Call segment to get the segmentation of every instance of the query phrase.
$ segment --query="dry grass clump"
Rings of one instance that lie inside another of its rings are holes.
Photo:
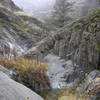
[[[41,68],[45,70],[46,70],[50,67],[46,64],[42,63],[38,61],[32,60],[25,58],[17,58],[19,59],[12,60],[12,61],[15,66],[14,65],[14,70],[20,70],[21,71],[22,70],[23,71],[31,68],[35,70],[39,68]]]
[[[14,78],[15,80],[34,90],[34,91],[38,91],[38,90],[40,91],[45,89],[49,89],[50,87],[49,79],[48,78],[46,74],[46,70],[50,67],[48,65],[43,63],[32,60],[25,58],[19,58],[10,60],[0,57],[0,65],[4,66],[5,67],[13,70],[17,73],[15,77]]]
[[[25,58],[19,58],[10,60],[2,57],[0,57],[0,65],[1,65],[9,69],[11,69],[17,71],[24,71],[30,68],[33,68],[34,70],[40,68],[42,68],[46,70],[50,67],[48,66],[50,65],[42,63],[38,61],[32,60]]]
[[[78,93],[73,90],[62,90],[62,96],[59,97],[58,100],[68,100],[66,99],[71,100],[89,100],[90,97],[87,95],[78,94]]]
[[[45,99],[46,100],[89,100],[90,97],[87,95],[83,95],[78,93],[73,89],[59,89],[61,90],[56,90],[50,91],[46,94]]]
[[[0,65],[1,65],[9,69],[14,67],[14,65],[13,61],[7,59],[2,57],[0,57]]]

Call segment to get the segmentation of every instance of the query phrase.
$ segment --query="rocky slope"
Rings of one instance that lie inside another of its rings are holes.
[[[0,4],[7,7],[5,8],[9,8],[8,9],[17,11],[21,9],[19,8],[14,4],[12,0],[0,0]]]
[[[83,81],[85,78],[86,74],[96,69],[100,70],[100,18],[100,9],[98,9],[94,11],[85,17],[79,19],[54,32],[51,33],[49,29],[45,26],[45,23],[37,19],[32,16],[21,11],[15,10],[14,13],[8,5],[10,4],[11,7],[16,7],[10,0],[6,1],[7,0],[3,0],[1,1],[0,2],[0,51],[0,56],[2,56],[9,59],[19,57],[17,56],[25,57],[31,59],[35,59],[39,66],[42,64],[37,61],[41,61],[49,64],[50,66],[51,67],[46,70],[46,74],[49,78],[52,89],[65,88],[75,88],[80,85],[78,84],[81,82],[85,82]],[[98,80],[98,75],[94,75],[99,73],[99,71],[97,71],[92,73],[92,75],[90,74],[89,78],[86,78],[87,80],[80,89],[79,92],[81,90],[85,83],[87,84],[85,92],[86,91],[90,90],[91,84],[93,87],[91,91],[96,89],[98,92],[100,87],[100,80]],[[40,77],[37,77],[37,79],[33,77],[32,78],[36,79],[36,83],[38,80],[38,84],[35,84],[37,88],[41,88]],[[95,78],[92,79],[95,83],[95,79],[96,79],[97,83],[98,84],[93,84],[88,82],[92,76],[97,77],[97,79]],[[42,79],[41,70],[37,70],[37,75],[41,75]],[[28,78],[28,81],[34,86],[34,82],[29,80],[29,79],[32,77]],[[0,76],[1,79],[3,75],[6,80],[6,76],[2,73]],[[4,72],[9,75],[10,74],[9,70]],[[14,88],[17,92],[18,93],[22,93],[18,91],[17,91],[14,84]],[[7,4],[8,8],[4,7],[6,6],[5,1]],[[35,70],[32,70],[32,76],[34,71]],[[23,64],[26,64],[25,60]],[[5,66],[8,63],[6,62]],[[29,97],[27,98],[31,100]],[[10,64],[9,61],[8,64]],[[5,70],[4,67],[3,70]],[[44,74],[43,71],[42,74]],[[23,71],[22,74],[23,76]],[[45,83],[44,81],[43,84]],[[12,89],[11,92],[12,94]],[[97,91],[96,94],[97,96]]]
[[[99,49],[100,49],[99,45],[100,41],[100,35],[99,37],[100,31],[100,9],[97,10],[96,10],[86,17],[81,19],[74,22],[69,25],[68,25],[54,33],[50,35],[46,38],[42,40],[42,41],[38,43],[36,47],[34,47],[27,52],[26,51],[25,57],[31,58],[34,59],[43,60],[44,57],[51,53],[60,57],[60,59],[65,59],[65,61],[71,60],[72,62],[73,69],[73,73],[68,75],[67,73],[62,76],[65,77],[65,82],[67,83],[71,83],[77,80],[76,84],[79,81],[84,79],[84,77],[85,73],[89,72],[95,69],[99,69],[100,61],[100,54]],[[66,64],[63,64],[62,67],[66,69],[68,66],[66,68]],[[55,71],[52,75],[52,77],[55,77]],[[50,60],[50,57],[49,58]]]
[[[42,22],[35,18],[31,16],[25,15],[27,14],[23,15],[24,12],[20,12],[22,13],[20,14],[13,12],[5,7],[6,6],[0,6],[0,55],[1,55],[7,58],[11,58],[15,56],[15,57],[19,55],[24,52],[31,47],[37,42],[44,38],[48,33],[48,29],[46,28]],[[2,4],[1,0],[0,3],[1,4]],[[44,35],[42,34],[43,32],[44,34]]]

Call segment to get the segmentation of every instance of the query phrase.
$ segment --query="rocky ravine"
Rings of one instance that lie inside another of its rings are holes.
[[[100,34],[100,9],[96,10],[86,17],[84,18],[82,18],[74,22],[69,25],[68,25],[54,33],[50,35],[41,41],[42,42],[37,43],[36,47],[34,47],[27,52],[26,51],[25,57],[43,61],[43,58],[47,56],[51,53],[52,54],[57,56],[61,58],[59,59],[64,59],[65,61],[66,62],[70,60],[72,63],[71,67],[69,67],[69,64],[63,63],[62,65],[62,69],[64,68],[66,71],[72,68],[73,72],[73,73],[68,74],[66,73],[62,76],[60,77],[64,77],[64,82],[65,80],[66,84],[70,83],[73,85],[70,86],[76,86],[75,84],[79,84],[77,83],[85,78],[84,77],[85,73],[90,72],[95,69],[99,69],[100,63]],[[52,77],[54,77],[56,82],[55,73],[57,77],[58,74],[59,76],[59,70],[57,75],[56,73],[58,72],[53,72]],[[50,62],[50,60],[52,56],[49,56],[48,58]],[[60,66],[56,66],[56,69],[60,68],[58,67]],[[72,84],[74,82],[76,83]],[[62,83],[62,80],[61,81]]]
[[[9,59],[19,56],[23,56],[30,59],[34,59],[38,61],[42,61],[47,63],[51,65],[49,70],[47,70],[47,74],[50,80],[51,85],[53,89],[56,88],[75,88],[80,85],[78,84],[83,81],[86,73],[89,73],[94,70],[97,69],[99,70],[100,62],[100,9],[98,9],[93,12],[89,15],[74,22],[62,28],[55,32],[50,33],[48,29],[45,26],[43,22],[38,20],[35,18],[20,11],[16,12],[12,12],[12,10],[7,8],[5,8],[5,1],[4,4],[0,1],[1,5],[0,6],[0,55]],[[13,91],[17,92],[17,96],[15,93],[14,96],[19,99],[21,95],[23,99],[24,94],[26,99],[30,99],[31,100],[30,95],[27,97],[26,93],[29,91],[31,93],[30,91],[26,89],[25,93],[24,93],[22,88],[22,90],[19,90],[23,92],[20,92],[16,89],[17,83],[8,78],[5,74],[1,72],[0,77],[2,81],[1,80],[1,85],[3,84],[2,82],[7,82],[11,81],[11,83],[8,83],[7,88],[12,93]],[[96,86],[98,92],[100,84],[99,76],[94,75],[100,73],[97,71],[93,72],[92,76],[90,74],[90,79],[88,78],[89,81],[91,78],[93,76],[98,78],[94,78],[91,80],[96,80],[98,84],[92,84],[87,81],[85,81],[86,85],[86,91],[91,89],[90,87],[94,85],[93,89],[91,90],[94,90]],[[80,87],[79,92],[81,92],[82,88],[83,86],[84,88],[84,83],[82,87]],[[3,88],[5,92],[3,93],[8,93],[5,88]],[[11,85],[13,86],[14,83],[14,90],[12,90]],[[7,98],[8,100],[8,97],[1,96],[1,97],[5,97],[1,99],[3,99]],[[18,87],[23,87],[18,85]],[[13,95],[9,93],[8,95]],[[12,96],[13,100],[14,100],[14,97]],[[2,77],[4,77],[3,81]],[[10,87],[11,89],[8,88]],[[33,96],[33,91],[32,94]],[[96,94],[97,96],[97,91]],[[37,96],[35,99],[36,100]]]

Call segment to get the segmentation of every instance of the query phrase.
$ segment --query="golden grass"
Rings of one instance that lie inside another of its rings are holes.
[[[75,90],[61,90],[62,92],[62,96],[57,100],[89,100],[90,97],[87,95],[78,94]]]
[[[86,95],[82,95],[77,93],[75,90],[71,89],[59,89],[61,90],[51,91],[47,94],[46,95],[45,100],[89,100],[90,96]],[[52,93],[51,94],[51,92],[52,92]],[[54,94],[53,95],[53,93],[54,93]]]
[[[21,58],[17,59],[13,61],[11,61],[15,64],[14,68],[16,68],[13,70],[27,70],[29,68],[33,68],[34,70],[40,68],[42,68],[46,70],[49,68],[49,65],[42,63],[38,61],[37,63],[37,61],[24,58]]]
[[[25,58],[20,58],[9,60],[5,58],[0,57],[0,65],[1,65],[9,69],[11,69],[17,71],[17,70],[20,71],[24,71],[28,69],[28,68],[39,69],[37,68],[42,68],[46,70],[50,67],[48,66],[50,65],[42,63],[38,61],[38,62],[34,60],[32,60]]]

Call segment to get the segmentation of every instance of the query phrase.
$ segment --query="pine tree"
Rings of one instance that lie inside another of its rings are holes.
[[[54,10],[52,14],[52,26],[53,24],[56,28],[60,28],[63,27],[72,19],[69,14],[72,10],[72,5],[74,4],[67,1],[69,0],[56,0],[54,7]]]

